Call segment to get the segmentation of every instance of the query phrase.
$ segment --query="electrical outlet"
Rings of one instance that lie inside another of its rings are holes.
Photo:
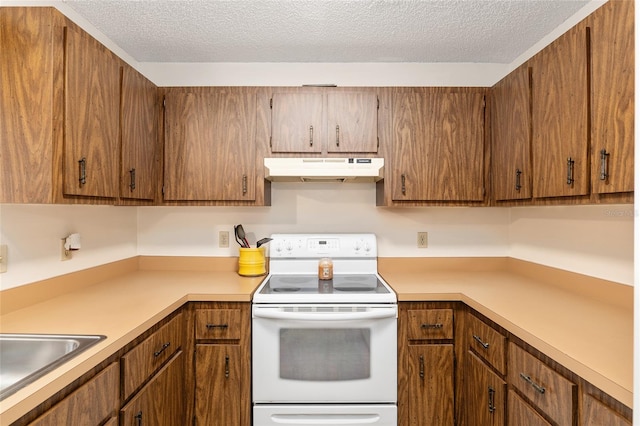
[[[72,259],[72,251],[68,250],[64,247],[65,243],[65,239],[61,239],[60,247],[61,251],[60,258],[61,256],[61,261],[66,261]]]
[[[0,273],[3,273],[7,271],[8,255],[8,246],[6,245],[0,245]]]
[[[219,231],[219,248],[228,248],[229,246],[229,231]]]
[[[427,248],[428,246],[428,233],[426,232],[418,232],[417,235],[417,247],[420,248]]]

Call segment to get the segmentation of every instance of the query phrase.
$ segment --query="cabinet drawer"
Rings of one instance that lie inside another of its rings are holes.
[[[242,338],[242,313],[240,309],[201,309],[196,312],[195,326],[196,328],[195,334],[197,339],[213,339],[236,340]]]
[[[508,377],[509,383],[517,389],[552,419],[557,423],[563,425],[573,425],[577,395],[577,386],[550,368],[538,359],[513,343],[509,343],[509,370]]]
[[[419,310],[408,310],[408,340],[414,340],[437,339],[453,339],[453,309],[421,309]]]
[[[33,422],[30,426],[85,425],[99,425],[106,419],[116,414],[119,403],[119,373],[118,362],[111,364],[94,377]]]
[[[518,395],[513,390],[509,390],[508,395],[508,419],[507,424],[510,425],[543,426],[552,426],[543,417],[528,404]]]
[[[183,325],[182,314],[179,314],[122,357],[124,399],[129,398],[134,391],[144,382],[167,360],[182,346],[183,338]]]
[[[482,358],[486,361],[502,374],[506,374],[506,344],[507,340],[505,336],[470,313],[467,317],[467,330],[466,337],[470,347]]]

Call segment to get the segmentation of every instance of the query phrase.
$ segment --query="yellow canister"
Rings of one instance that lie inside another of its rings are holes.
[[[260,276],[266,274],[265,255],[265,250],[264,246],[259,248],[239,248],[238,270],[238,274],[242,276]]]

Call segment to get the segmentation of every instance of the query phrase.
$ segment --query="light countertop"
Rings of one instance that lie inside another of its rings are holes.
[[[379,272],[397,293],[399,301],[462,301],[628,406],[632,407],[633,327],[633,287],[626,286],[506,258],[484,259],[423,259],[379,258]],[[0,332],[104,334],[107,338],[45,376],[0,402],[0,426],[9,425],[104,360],[188,301],[250,301],[253,293],[264,277],[239,277],[235,271],[236,258],[187,258],[139,257],[4,291],[0,295]]]

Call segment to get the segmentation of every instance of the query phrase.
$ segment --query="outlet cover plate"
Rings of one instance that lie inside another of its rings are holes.
[[[7,271],[8,255],[8,246],[3,244],[4,245],[0,245],[0,273],[4,273]]]
[[[418,232],[417,235],[417,247],[420,248],[427,248],[428,246],[428,233],[426,232]]]
[[[229,246],[229,231],[219,231],[219,248],[228,248]]]
[[[73,259],[72,258],[72,251],[70,250],[66,250],[64,246],[65,242],[65,239],[61,239],[60,249],[61,249],[60,255],[61,261],[65,261]]]

